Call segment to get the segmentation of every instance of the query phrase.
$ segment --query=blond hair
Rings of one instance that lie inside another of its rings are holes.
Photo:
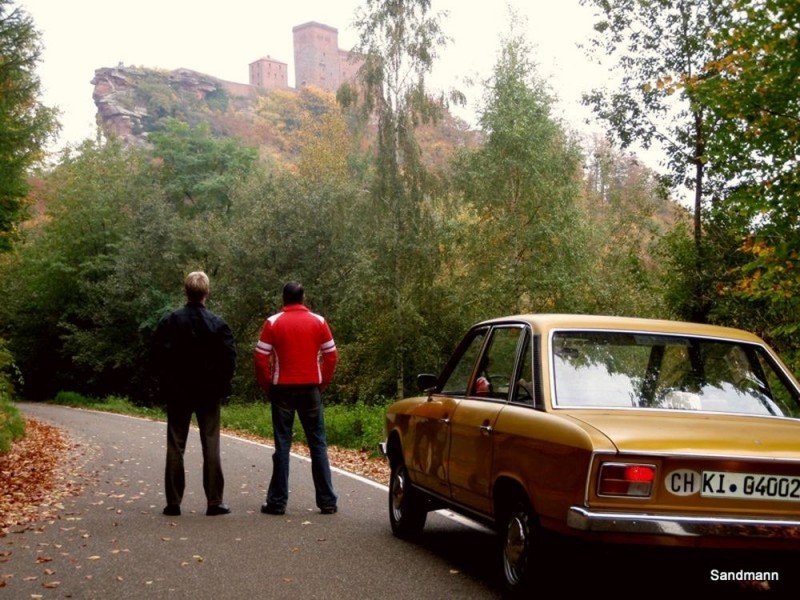
[[[208,297],[210,290],[210,284],[209,279],[205,272],[201,271],[196,271],[189,274],[185,279],[184,288],[187,299],[192,302],[202,302]]]

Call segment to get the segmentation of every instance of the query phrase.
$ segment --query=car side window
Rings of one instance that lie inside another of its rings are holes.
[[[441,389],[442,394],[457,396],[465,396],[475,365],[476,360],[484,341],[487,330],[483,329],[473,332],[472,337],[466,341],[462,346],[462,350],[446,377]]]
[[[469,396],[475,396],[507,400],[513,387],[512,382],[514,377],[519,341],[524,330],[520,327],[498,327],[493,330],[485,351],[480,359],[475,377]]]

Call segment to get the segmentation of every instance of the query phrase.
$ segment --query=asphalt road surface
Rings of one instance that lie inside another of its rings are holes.
[[[392,537],[387,516],[387,489],[382,485],[336,470],[332,478],[339,498],[339,513],[321,516],[315,506],[309,462],[300,457],[292,457],[289,505],[285,516],[264,515],[259,512],[271,471],[271,447],[228,436],[223,436],[223,467],[226,480],[225,501],[234,511],[230,515],[207,517],[201,479],[200,443],[196,430],[192,430],[186,452],[187,487],[180,517],[162,516],[165,424],[148,420],[40,404],[22,404],[23,413],[64,429],[80,448],[80,472],[88,474],[81,495],[64,499],[58,519],[42,522],[38,528],[0,538],[0,574],[11,575],[0,590],[0,598],[244,598],[341,599],[496,598],[500,596],[493,537],[490,532],[432,513],[422,539],[414,544]]]
[[[180,518],[162,516],[165,424],[131,417],[38,404],[23,404],[23,412],[64,429],[78,446],[78,456],[65,475],[82,477],[83,493],[65,499],[57,518],[39,522],[36,527],[0,538],[0,575],[7,584],[0,589],[0,598],[191,598],[195,600],[257,597],[271,599],[477,599],[501,597],[498,551],[492,532],[437,512],[430,515],[421,539],[411,543],[392,536],[388,521],[386,487],[335,469],[332,480],[339,496],[339,513],[321,516],[315,506],[309,462],[301,457],[292,457],[289,505],[285,516],[260,515],[271,470],[272,447],[224,435],[222,445],[227,501],[233,514],[206,518],[201,479],[200,443],[196,430],[191,433],[186,453],[187,487]],[[567,544],[559,549],[558,560],[538,576],[536,587],[543,598],[564,598],[589,591],[596,597],[633,598],[800,597],[800,571],[797,554],[774,556],[761,552],[709,553]],[[713,580],[713,573],[735,574],[748,572],[777,573],[781,581],[764,586],[752,583]]]

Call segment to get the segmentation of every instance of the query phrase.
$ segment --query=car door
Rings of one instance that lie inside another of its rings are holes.
[[[470,331],[459,346],[440,377],[440,384],[437,391],[430,394],[426,402],[419,405],[413,411],[410,431],[414,433],[411,442],[411,455],[408,465],[415,483],[445,497],[450,497],[449,482],[446,460],[449,454],[451,418],[460,402],[467,397],[467,392],[473,380],[478,357],[481,352],[488,330],[487,326]]]
[[[494,438],[493,431],[498,416],[516,390],[516,372],[518,357],[526,329],[520,325],[510,324],[493,327],[479,357],[476,370],[466,396],[456,407],[451,417],[449,457],[447,463],[451,495],[455,502],[483,513],[491,511],[491,481]]]

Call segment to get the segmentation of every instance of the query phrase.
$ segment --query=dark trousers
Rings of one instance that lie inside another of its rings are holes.
[[[273,457],[273,472],[268,489],[267,504],[277,507],[286,507],[289,491],[288,487],[290,452],[295,414],[297,414],[305,433],[310,453],[313,483],[315,487],[316,503],[319,508],[336,507],[337,498],[332,485],[331,472],[327,450],[323,410],[319,388],[315,386],[288,386],[273,386],[269,393],[272,415],[275,450]]]
[[[185,482],[184,456],[192,415],[196,414],[199,428],[203,459],[203,485],[208,505],[213,506],[222,504],[224,481],[221,465],[220,448],[220,404],[217,400],[205,402],[172,402],[167,407],[167,446],[165,476],[165,490],[167,503],[180,505],[184,494]]]

